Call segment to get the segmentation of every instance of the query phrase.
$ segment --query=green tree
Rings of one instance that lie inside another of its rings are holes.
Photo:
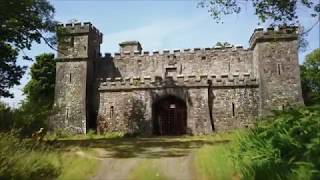
[[[18,85],[21,78],[25,71],[26,67],[17,64],[17,57],[19,53],[25,49],[30,50],[33,42],[40,43],[42,39],[51,46],[50,43],[53,42],[54,38],[45,38],[43,34],[54,31],[56,23],[53,19],[54,7],[46,0],[16,0],[4,1],[0,1],[0,73],[0,97],[14,97],[8,90],[15,85]],[[28,57],[23,55],[23,59],[31,59]]]
[[[42,127],[46,127],[48,118],[52,111],[52,107],[54,102],[54,87],[55,89],[56,62],[54,58],[54,54],[47,54],[45,53],[35,57],[36,61],[32,66],[30,71],[31,79],[26,85],[23,90],[26,96],[26,100],[22,104],[19,110],[19,113],[15,115],[21,117],[16,119],[16,128],[21,128],[23,134],[27,134]]]
[[[306,56],[305,62],[301,66],[301,77],[302,89],[304,101],[306,105],[320,104],[320,48],[318,48]]]
[[[31,79],[26,85],[23,90],[26,95],[27,95],[27,99],[26,102],[30,103],[37,106],[45,106],[49,108],[51,108],[53,104],[54,98],[55,79],[56,71],[56,62],[54,59],[54,54],[49,54],[45,53],[38,56],[36,56],[36,60],[34,64],[32,65],[30,73],[31,77]]]
[[[266,22],[267,20],[271,20],[275,24],[287,24],[296,23],[298,19],[297,11],[298,9],[303,10],[309,11],[311,17],[315,17],[319,16],[320,8],[320,2],[317,0],[245,0],[241,1],[235,0],[201,0],[199,4],[200,7],[207,8],[211,16],[220,23],[222,15],[227,15],[235,13],[240,13],[243,7],[251,6],[255,9],[255,13],[262,23]]]
[[[13,110],[8,106],[2,102],[0,100],[0,131],[10,131],[8,130],[12,129],[13,125]]]

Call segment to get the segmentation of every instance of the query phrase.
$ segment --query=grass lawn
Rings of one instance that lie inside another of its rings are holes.
[[[93,151],[89,149],[79,149],[69,152],[65,152],[59,153],[59,156],[61,164],[61,173],[57,179],[60,180],[72,180],[70,179],[84,180],[88,179],[93,176],[94,176],[100,164],[99,160],[95,158],[95,155]]]
[[[208,139],[210,139],[214,142],[220,140],[230,140],[230,143],[222,143],[214,145],[205,145],[196,151],[194,160],[194,164],[196,169],[197,179],[202,179],[207,180],[211,179],[226,180],[235,179],[239,179],[239,177],[231,158],[231,149],[233,144],[232,140],[236,137],[238,133],[237,132],[233,133],[225,133],[217,134],[212,136],[208,136]]]

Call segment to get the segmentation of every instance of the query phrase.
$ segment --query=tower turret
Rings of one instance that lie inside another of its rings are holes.
[[[74,133],[85,133],[92,124],[95,124],[93,104],[94,102],[94,61],[99,57],[100,49],[100,45],[102,42],[102,34],[90,23],[76,23],[74,24],[58,25],[58,61],[56,65],[56,78],[55,101],[55,105],[58,112],[53,121],[53,127],[56,129],[64,129]]]
[[[276,108],[281,109],[285,108],[289,104],[303,103],[301,89],[300,74],[298,58],[298,38],[297,27],[280,27],[276,30],[273,28],[269,28],[265,31],[261,28],[256,29],[250,39],[250,46],[253,51],[253,61],[256,73],[259,78],[260,83],[260,105],[259,103],[260,114],[266,114],[272,109]]]

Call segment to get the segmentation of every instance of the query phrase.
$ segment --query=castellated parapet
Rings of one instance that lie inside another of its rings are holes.
[[[250,39],[250,48],[245,48],[241,45],[223,47],[219,46],[202,48],[145,51],[139,41],[128,41],[120,43],[120,51],[113,54],[107,53],[101,57],[100,48],[102,41],[102,34],[90,23],[78,23],[74,24],[61,25],[60,27],[68,32],[59,37],[62,42],[58,46],[61,53],[58,53],[56,91],[55,104],[58,108],[59,112],[52,125],[54,129],[65,129],[75,133],[85,133],[91,128],[100,133],[119,131],[127,133],[134,133],[159,135],[206,134],[218,131],[250,127],[258,116],[265,115],[273,109],[282,109],[291,104],[302,103],[297,48],[297,29],[293,27],[270,28],[266,29],[256,28]]]

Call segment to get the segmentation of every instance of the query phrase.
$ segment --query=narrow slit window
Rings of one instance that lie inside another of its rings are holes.
[[[232,115],[234,118],[235,114],[235,105],[236,104],[232,103]]]
[[[114,116],[114,106],[111,106],[110,109],[110,118],[112,119]]]
[[[73,35],[70,39],[70,47],[74,47],[74,38]]]
[[[277,64],[278,75],[281,75],[281,64]]]
[[[231,64],[232,63],[228,62],[228,70],[230,73],[231,69]]]
[[[71,84],[72,80],[72,74],[70,72],[69,77],[69,81]]]
[[[66,108],[66,118],[69,118],[69,108]]]

